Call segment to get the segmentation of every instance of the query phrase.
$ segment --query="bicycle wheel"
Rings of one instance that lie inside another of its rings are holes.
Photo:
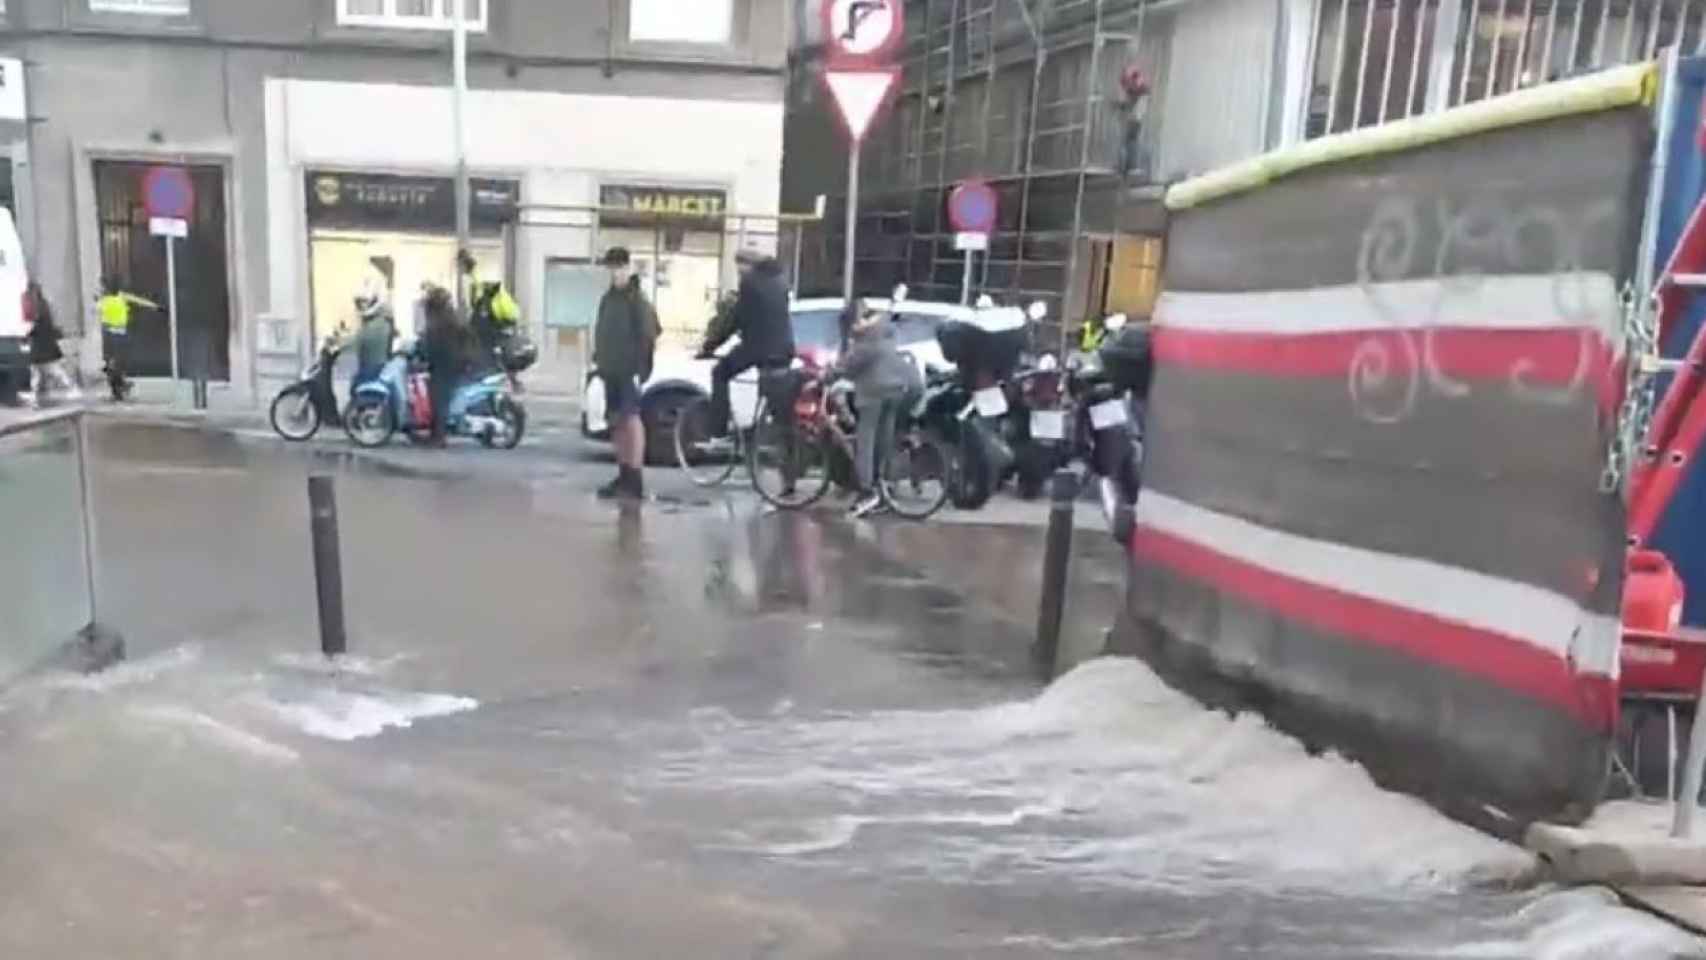
[[[936,438],[917,428],[901,431],[883,469],[879,486],[881,496],[896,514],[907,519],[922,520],[932,516],[944,506],[949,497],[952,468],[952,459],[945,445]]]
[[[754,488],[765,501],[781,509],[802,509],[816,502],[824,496],[830,484],[827,451],[819,440],[799,435],[790,410],[783,418],[774,415],[766,402],[760,406],[747,447],[748,468]]]
[[[710,438],[710,402],[708,398],[698,397],[688,402],[679,410],[674,426],[674,448],[677,461],[683,471],[694,484],[701,487],[713,487],[725,482],[742,459],[738,433],[722,438]]]

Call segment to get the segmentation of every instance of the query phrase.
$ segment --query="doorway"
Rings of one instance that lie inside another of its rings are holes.
[[[133,376],[168,377],[173,374],[170,321],[165,312],[168,298],[165,239],[151,235],[143,197],[143,182],[154,163],[124,161],[95,161],[94,170],[102,276],[118,284],[120,288],[160,304],[161,310],[134,309],[131,317],[129,367]],[[195,200],[186,238],[175,241],[179,373],[187,378],[203,372],[210,381],[230,380],[230,304],[224,170],[215,165],[191,165],[183,168],[190,174]]]

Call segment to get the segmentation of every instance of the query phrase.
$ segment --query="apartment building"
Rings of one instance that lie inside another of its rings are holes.
[[[1039,297],[1052,303],[1066,333],[1090,316],[1118,310],[1143,313],[1157,294],[1165,238],[1164,184],[1284,146],[1476,100],[1594,69],[1653,57],[1668,46],[1699,53],[1706,38],[1706,5],[1678,0],[892,0],[903,3],[907,35],[900,95],[868,139],[862,171],[856,282],[872,294],[904,281],[927,297],[958,298],[965,264],[947,220],[945,196],[959,182],[977,178],[997,188],[1001,218],[987,255],[974,258],[971,289],[1015,302]],[[845,145],[821,82],[820,0],[796,0],[784,196],[802,203],[815,193],[845,194]],[[844,224],[833,201],[830,220],[810,238],[804,260],[807,283],[833,289],[840,281]]]

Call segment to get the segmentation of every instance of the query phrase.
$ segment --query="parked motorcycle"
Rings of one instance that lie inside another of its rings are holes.
[[[1065,375],[1053,355],[1045,354],[1031,368],[1018,372],[1009,384],[1009,398],[1012,408],[1006,420],[1007,439],[1014,453],[1014,475],[1016,491],[1022,499],[1031,500],[1041,495],[1050,476],[1069,459],[1070,446],[1067,425],[1067,404]]]
[[[1135,506],[1140,491],[1143,454],[1140,419],[1133,412],[1147,397],[1154,368],[1148,324],[1127,325],[1125,316],[1117,314],[1106,319],[1107,335],[1098,350],[1080,367],[1070,372],[1068,383],[1073,422],[1072,459],[1082,461],[1094,477],[1103,512],[1116,539],[1123,543],[1129,540],[1135,527]]]
[[[339,337],[334,334],[328,336],[321,346],[317,358],[303,372],[298,380],[280,391],[271,404],[270,421],[274,431],[287,441],[300,442],[313,438],[324,423],[339,422],[338,406],[332,379],[335,362],[343,350]]]
[[[411,352],[394,355],[375,379],[357,387],[345,417],[345,429],[353,443],[368,449],[386,445],[399,430],[416,441],[426,438],[432,431],[432,416],[428,394],[429,374]],[[445,435],[474,438],[488,448],[514,449],[524,437],[527,420],[526,409],[510,390],[511,374],[500,359],[500,371],[471,379],[456,390],[450,401]]]

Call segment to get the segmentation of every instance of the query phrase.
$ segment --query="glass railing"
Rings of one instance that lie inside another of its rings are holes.
[[[86,416],[80,409],[0,421],[0,686],[62,655],[81,656],[84,646],[97,643],[101,631],[91,628],[98,620]]]

